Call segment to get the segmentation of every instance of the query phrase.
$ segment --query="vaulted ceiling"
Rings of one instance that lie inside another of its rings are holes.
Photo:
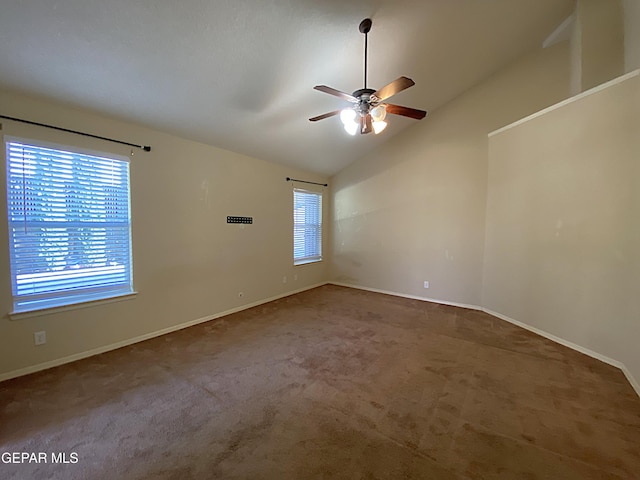
[[[357,29],[362,18],[373,18],[373,27],[369,37],[369,87],[378,88],[403,74],[413,79],[417,85],[393,97],[393,103],[433,111],[514,59],[535,48],[573,11],[574,0],[92,0],[3,0],[0,9],[0,88],[37,95],[244,154],[331,175],[416,122],[396,115],[382,134],[351,137],[345,133],[336,117],[312,124],[307,118],[346,106],[340,99],[312,90],[314,85],[325,84],[349,93],[363,87],[363,36]]]

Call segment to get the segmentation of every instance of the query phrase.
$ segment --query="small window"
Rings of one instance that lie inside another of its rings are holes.
[[[23,312],[113,297],[132,293],[131,242],[129,175],[129,163],[127,158],[107,158],[73,152],[69,147],[51,148],[34,142],[6,138],[8,215],[10,262],[14,312]]]
[[[294,189],[294,264],[298,265],[301,264],[322,261],[322,194],[303,190]]]

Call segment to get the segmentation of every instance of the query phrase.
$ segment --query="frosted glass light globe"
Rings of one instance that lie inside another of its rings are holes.
[[[343,109],[340,114],[340,118],[342,122],[345,126],[352,123],[355,123],[356,114],[355,110],[351,109]]]
[[[353,136],[357,133],[359,125],[354,121],[353,122],[347,123],[344,124],[344,127],[347,132],[348,133]]]
[[[374,133],[377,134],[381,133],[387,126],[387,122],[383,121],[374,121],[372,125],[373,127]]]
[[[380,122],[384,120],[386,116],[386,109],[383,104],[375,107],[369,111],[374,122]]]

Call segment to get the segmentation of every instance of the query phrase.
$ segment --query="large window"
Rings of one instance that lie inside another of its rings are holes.
[[[28,140],[6,139],[9,244],[14,313],[108,298],[132,293],[130,222],[129,163],[127,158],[108,158],[77,153],[66,147],[53,148]]]
[[[322,194],[296,189],[294,189],[294,264],[300,264],[314,262],[322,260]]]

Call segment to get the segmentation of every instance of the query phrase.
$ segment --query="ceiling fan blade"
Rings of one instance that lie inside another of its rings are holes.
[[[360,119],[360,133],[363,134],[367,134],[373,131],[372,122],[372,118],[370,114],[366,114],[368,115],[361,116]]]
[[[411,108],[392,104],[385,104],[386,112],[392,114],[399,115],[419,120],[423,118],[427,115],[426,111]]]
[[[320,115],[309,119],[309,120],[313,122],[321,120],[327,118],[337,115],[341,113],[341,110],[337,110],[332,112],[331,112]]]
[[[324,85],[318,85],[313,88],[316,90],[336,96],[350,102],[357,103],[358,99],[353,96],[349,94]]]
[[[383,87],[376,92],[372,95],[379,101],[383,101],[412,86],[416,84],[414,81],[407,77],[402,76],[397,79]]]

